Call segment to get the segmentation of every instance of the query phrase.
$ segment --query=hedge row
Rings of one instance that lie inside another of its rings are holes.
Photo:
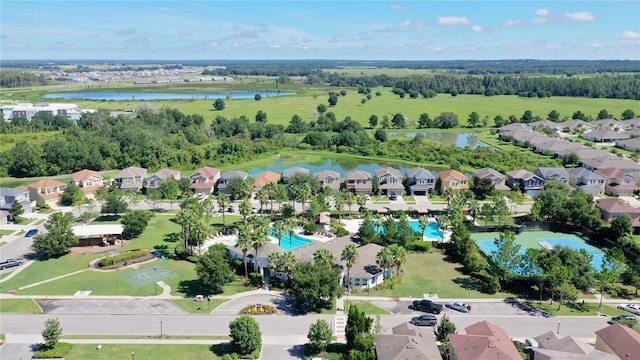
[[[34,359],[46,359],[59,358],[63,358],[70,352],[72,348],[72,344],[63,342],[59,342],[51,349],[42,349],[34,353],[32,357]]]
[[[107,257],[101,260],[98,265],[102,267],[122,262],[129,260],[143,257],[147,255],[149,251],[143,250],[133,250],[119,255],[114,258],[112,257]]]

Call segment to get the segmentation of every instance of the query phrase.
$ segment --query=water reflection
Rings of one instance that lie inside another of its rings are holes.
[[[449,144],[454,144],[458,147],[463,148],[468,146],[469,148],[485,147],[489,145],[480,141],[476,138],[477,133],[473,132],[463,133],[448,133],[426,132],[411,132],[405,133],[393,132],[389,132],[388,136],[404,136],[412,138],[419,135],[426,139],[431,140],[440,141]]]

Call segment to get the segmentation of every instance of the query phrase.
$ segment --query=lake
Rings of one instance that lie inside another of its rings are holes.
[[[389,132],[388,136],[403,136],[412,138],[419,135],[429,140],[434,140],[443,142],[447,144],[454,144],[458,147],[463,148],[468,146],[473,149],[479,147],[485,147],[490,145],[478,140],[475,132],[455,133],[451,133],[447,132],[443,133],[427,132]]]
[[[42,97],[48,99],[77,99],[103,101],[108,100],[118,101],[141,100],[184,100],[229,98],[234,99],[254,99],[255,95],[260,94],[263,98],[295,95],[290,92],[270,92],[235,92],[213,93],[182,93],[160,92],[92,92],[57,93],[47,94]]]

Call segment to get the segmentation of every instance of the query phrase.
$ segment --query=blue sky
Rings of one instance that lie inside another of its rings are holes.
[[[154,1],[34,1],[0,0],[0,58],[4,60],[21,59],[327,59],[418,60],[477,59],[640,59],[640,0],[570,1],[407,1],[399,2],[377,1]]]

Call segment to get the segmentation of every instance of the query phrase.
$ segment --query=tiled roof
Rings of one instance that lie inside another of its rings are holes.
[[[402,175],[399,170],[396,169],[392,167],[382,167],[377,169],[375,172],[376,177],[380,177],[388,173],[390,175],[401,179]]]
[[[147,169],[131,166],[133,167],[128,167],[124,169],[117,175],[114,178],[118,179],[127,178],[141,177],[145,177],[147,173]]]
[[[350,172],[345,175],[345,179],[349,180],[354,179],[371,179],[371,174],[365,171],[359,170],[355,170]]]
[[[248,176],[249,175],[245,172],[237,170],[231,170],[222,174],[220,178],[223,179],[228,179],[239,178],[246,179]]]
[[[66,186],[66,184],[56,180],[50,179],[46,178],[48,179],[43,179],[28,185],[26,186],[29,188],[38,188],[36,189],[48,188],[64,186]]]
[[[493,324],[486,321],[482,321],[465,328],[466,335],[455,334],[449,335],[450,344],[453,349],[458,360],[476,360],[481,359],[504,360],[521,360],[522,358],[508,335],[504,330]]]
[[[103,177],[99,172],[92,170],[86,169],[84,169],[79,171],[72,174],[71,175],[71,179],[74,181],[81,181],[89,178],[92,177],[99,179],[103,179]]]
[[[438,173],[438,175],[441,179],[445,181],[450,179],[467,180],[469,179],[465,176],[465,175],[458,171],[456,170],[450,169],[448,170],[442,171]]]
[[[596,201],[596,207],[601,209],[610,213],[639,213],[640,210],[632,206],[627,203],[623,202],[618,199],[600,199]]]
[[[428,170],[423,168],[417,167],[416,167],[406,170],[406,173],[407,177],[416,178],[431,179],[435,179],[435,176]]]
[[[321,180],[326,178],[329,177],[336,179],[340,179],[340,175],[338,172],[331,170],[323,170],[314,174],[316,178],[321,179]]]
[[[214,177],[218,174],[220,173],[220,169],[206,166],[200,168],[193,172],[190,176],[191,177],[198,174],[202,176],[207,178]]]
[[[640,334],[633,330],[623,325],[616,323],[599,330],[595,332],[596,336],[610,348],[616,355],[622,359],[640,359]]]
[[[269,171],[265,171],[257,175],[254,182],[253,186],[263,186],[269,183],[279,181],[281,175],[278,173],[273,172]]]

